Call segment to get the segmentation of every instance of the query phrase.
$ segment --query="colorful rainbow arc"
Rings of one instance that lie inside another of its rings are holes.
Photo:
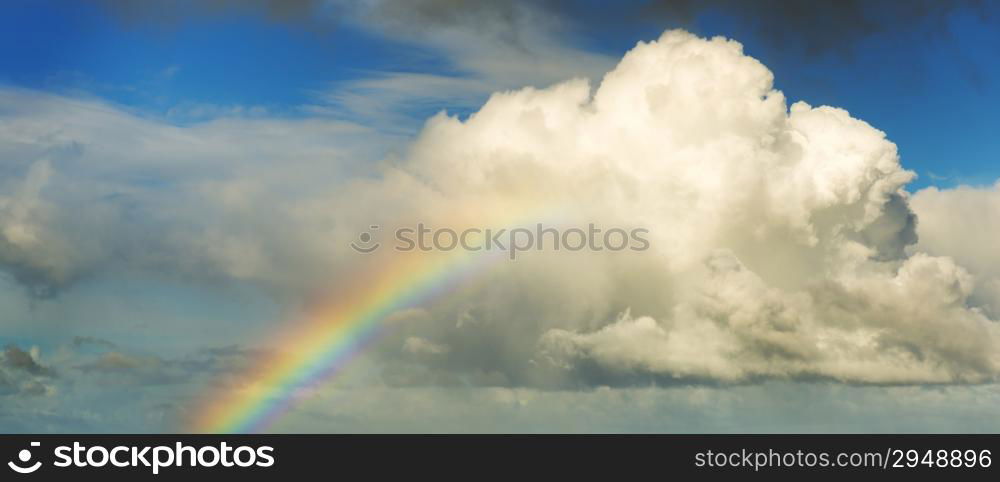
[[[301,391],[337,374],[384,331],[384,320],[395,312],[417,306],[435,297],[485,265],[505,258],[507,253],[499,252],[453,250],[445,253],[413,253],[388,257],[390,262],[368,272],[364,279],[355,280],[353,292],[338,292],[333,302],[319,308],[297,329],[278,337],[279,354],[261,361],[249,373],[250,383],[246,388],[221,391],[212,394],[198,411],[191,427],[192,431],[203,433],[251,433],[263,430],[294,405]]]

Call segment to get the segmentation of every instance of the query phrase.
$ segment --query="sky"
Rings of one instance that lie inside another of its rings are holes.
[[[230,1],[12,0],[0,6],[0,375],[0,432],[318,431],[323,432],[842,432],[997,431],[1000,387],[1000,257],[993,246],[1000,229],[1000,111],[999,10],[990,2],[625,1],[516,2],[277,0]],[[423,223],[446,228],[533,226],[538,222],[562,227],[595,225],[648,229],[650,249],[639,252],[530,252],[510,263],[455,252],[363,255],[348,248],[362,231]]]

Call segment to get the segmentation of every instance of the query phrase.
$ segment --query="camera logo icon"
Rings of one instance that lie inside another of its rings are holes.
[[[13,461],[9,461],[8,465],[13,471],[23,474],[32,473],[41,467],[42,463],[38,460],[32,465],[26,467],[22,467]],[[27,464],[32,459],[32,454],[30,450],[26,449],[21,449],[18,454],[18,460],[22,463]],[[36,447],[40,446],[40,442],[30,442],[30,447]]]
[[[368,254],[374,251],[380,247],[380,243],[374,241],[373,231],[379,230],[380,226],[378,225],[369,225],[369,231],[361,232],[356,240],[350,243],[351,248],[358,252],[365,254]]]

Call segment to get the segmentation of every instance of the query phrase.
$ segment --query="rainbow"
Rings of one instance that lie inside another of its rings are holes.
[[[292,408],[305,390],[340,373],[344,367],[384,332],[386,318],[399,311],[419,306],[435,297],[488,264],[505,258],[506,252],[466,251],[459,249],[443,253],[393,253],[352,281],[350,289],[336,290],[330,301],[318,307],[301,322],[269,339],[269,344],[273,344],[276,337],[279,351],[257,363],[247,374],[250,383],[240,388],[233,388],[212,392],[197,410],[192,421],[191,431],[201,433],[252,433],[265,430],[283,414]]]

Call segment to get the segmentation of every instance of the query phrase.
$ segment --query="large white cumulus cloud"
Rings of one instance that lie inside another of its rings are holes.
[[[577,218],[607,225],[645,226],[651,230],[651,251],[636,256],[591,254],[585,259],[543,254],[510,267],[462,303],[464,312],[437,311],[428,318],[437,337],[427,341],[448,348],[441,366],[477,367],[479,376],[508,383],[610,383],[640,380],[719,380],[735,382],[767,377],[824,378],[863,383],[941,383],[994,381],[1000,367],[1000,326],[969,303],[976,280],[950,258],[904,251],[916,241],[915,222],[904,186],[914,175],[900,166],[895,145],[877,130],[840,109],[797,103],[788,108],[782,93],[773,90],[771,73],[734,42],[720,38],[705,40],[683,32],[669,32],[656,41],[637,45],[594,89],[582,79],[547,88],[498,93],[466,121],[442,115],[430,120],[401,169],[445,200],[433,205],[477,206],[486,211],[526,202],[571,207]],[[513,348],[494,349],[489,363],[478,363],[485,339],[517,340]]]
[[[990,382],[1000,373],[1000,327],[977,295],[993,273],[969,272],[943,249],[915,248],[917,220],[904,187],[914,175],[901,167],[895,146],[878,130],[840,109],[787,103],[766,67],[744,54],[738,42],[673,31],[634,48],[596,85],[579,78],[545,88],[499,92],[466,120],[441,114],[431,118],[406,152],[379,163],[379,174],[367,173],[341,149],[316,140],[343,131],[330,123],[298,121],[221,121],[185,128],[80,108],[72,115],[116,123],[118,132],[131,132],[131,150],[114,149],[115,136],[71,121],[59,132],[47,132],[29,115],[0,132],[28,146],[42,146],[55,135],[64,150],[84,146],[73,162],[91,161],[109,172],[154,173],[174,180],[172,186],[151,186],[107,175],[87,182],[62,175],[72,162],[40,160],[61,152],[38,147],[19,180],[0,187],[0,259],[9,269],[56,281],[72,279],[75,265],[93,269],[108,260],[141,260],[161,272],[180,267],[216,268],[220,275],[290,287],[350,283],[368,259],[346,248],[359,228],[421,223],[443,227],[503,227],[500,220],[647,228],[651,249],[641,252],[528,252],[514,261],[497,264],[431,305],[393,316],[393,331],[379,344],[384,380],[393,385],[491,385],[555,387],[672,382],[745,382],[768,378],[822,379],[881,384]],[[98,239],[95,259],[63,261],[44,252],[85,256],[68,243]],[[92,224],[46,221],[81,218],[74,209],[89,213]],[[101,202],[70,203],[79,189]],[[135,228],[134,217],[155,219],[155,227]],[[140,170],[128,157],[137,155],[147,167]],[[51,189],[55,182],[75,189]]]

